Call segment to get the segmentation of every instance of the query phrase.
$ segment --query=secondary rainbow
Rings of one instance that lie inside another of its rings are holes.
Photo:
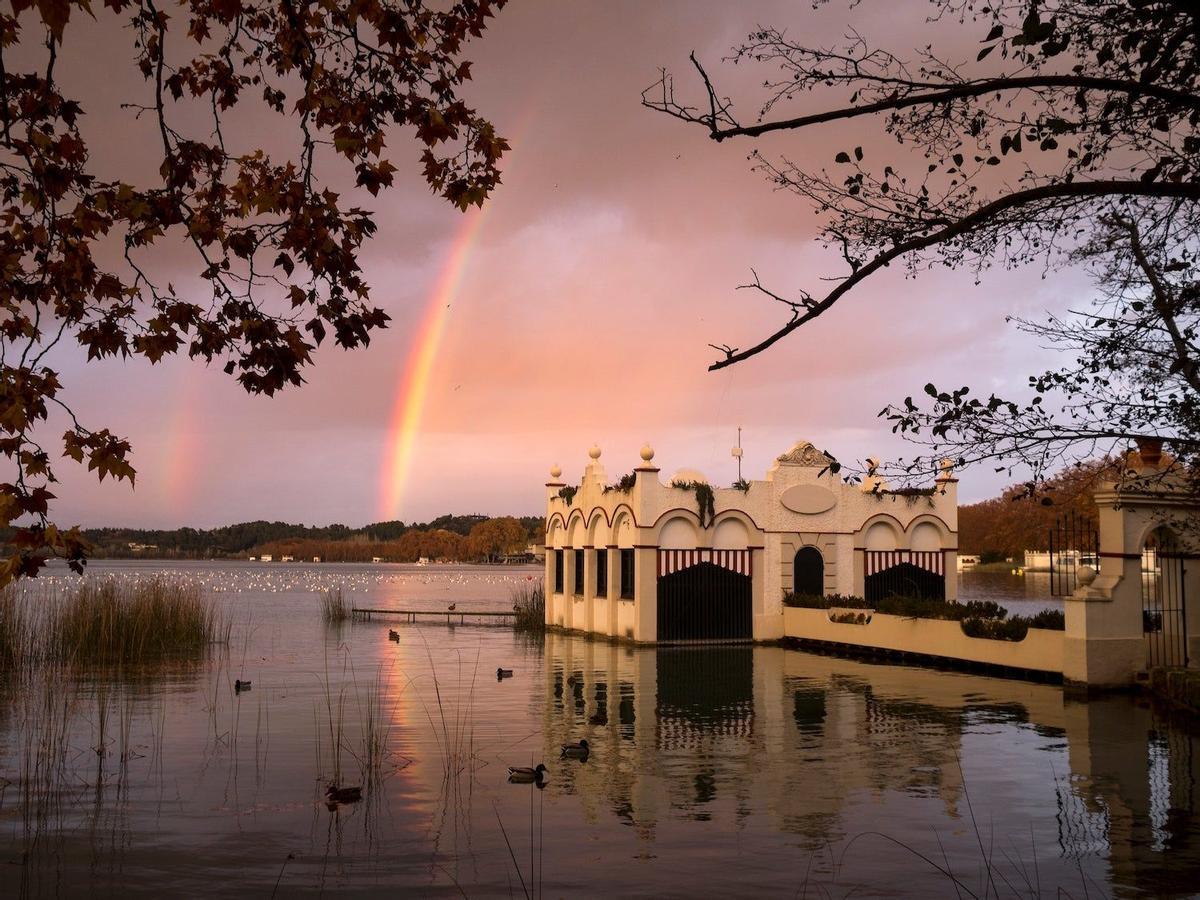
[[[490,201],[484,208],[471,210],[459,227],[413,339],[412,348],[399,381],[399,387],[390,419],[386,455],[382,475],[380,519],[389,520],[398,517],[402,505],[433,371],[449,318],[488,208]]]

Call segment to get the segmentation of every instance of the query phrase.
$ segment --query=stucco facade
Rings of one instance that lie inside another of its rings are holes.
[[[661,588],[672,575],[693,570],[731,572],[734,592],[747,591],[750,609],[747,638],[770,641],[784,635],[783,597],[788,591],[865,596],[879,578],[912,577],[950,599],[956,599],[957,481],[946,468],[925,493],[891,493],[880,483],[848,484],[829,469],[829,458],[803,440],[778,457],[763,479],[728,488],[712,487],[712,508],[702,522],[696,489],[672,486],[672,482],[704,480],[697,472],[682,472],[662,480],[651,447],[643,447],[641,464],[623,484],[611,485],[595,446],[576,491],[566,486],[556,465],[547,488],[546,587],[548,625],[635,641],[655,641],[672,629],[658,621]]]

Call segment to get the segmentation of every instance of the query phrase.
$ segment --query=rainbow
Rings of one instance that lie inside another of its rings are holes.
[[[451,311],[487,211],[494,201],[490,199],[482,209],[472,209],[459,227],[438,277],[421,320],[414,334],[411,350],[401,374],[388,428],[387,450],[382,470],[379,514],[381,521],[398,518],[403,501],[433,371]]]

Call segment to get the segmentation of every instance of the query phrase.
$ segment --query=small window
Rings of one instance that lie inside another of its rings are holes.
[[[574,551],[574,566],[573,593],[576,595],[583,595],[584,591],[584,550],[578,549]]]
[[[596,597],[607,597],[608,592],[607,587],[607,549],[596,549]]]
[[[557,548],[554,552],[554,593],[559,594],[563,594],[564,570],[564,551]]]
[[[634,599],[634,549],[621,549],[620,554],[620,599]]]

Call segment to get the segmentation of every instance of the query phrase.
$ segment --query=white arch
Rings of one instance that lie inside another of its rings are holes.
[[[689,519],[683,516],[673,516],[664,523],[659,530],[658,544],[661,548],[670,549],[693,549],[699,546],[695,527]]]
[[[634,547],[636,542],[636,533],[631,514],[627,511],[621,510],[617,512],[612,528],[612,543],[623,549],[629,549]]]
[[[729,517],[717,523],[714,530],[712,546],[718,549],[746,549],[749,545],[749,532],[746,526],[740,519]]]
[[[583,538],[586,530],[583,521],[582,515],[578,513],[572,516],[568,524],[567,535],[567,546],[576,548],[583,546],[584,542]]]
[[[587,543],[593,547],[602,548],[609,544],[610,531],[603,510],[596,509],[593,513],[587,532]]]
[[[919,523],[912,529],[910,537],[910,546],[913,551],[936,551],[942,549],[942,532],[933,522],[924,521]]]
[[[868,550],[894,550],[900,547],[899,535],[896,528],[889,521],[881,520],[870,525],[865,534],[864,541],[864,547]]]

